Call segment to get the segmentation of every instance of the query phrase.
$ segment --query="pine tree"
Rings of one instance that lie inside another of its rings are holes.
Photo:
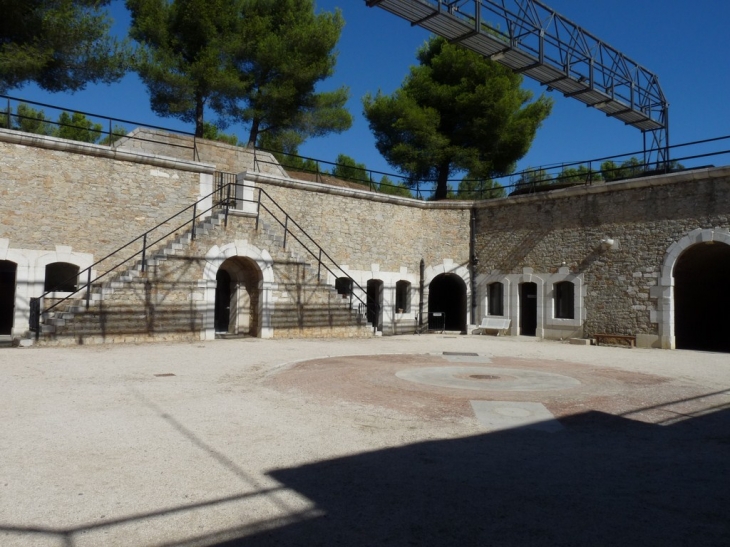
[[[551,111],[552,102],[543,96],[532,102],[532,93],[520,88],[522,77],[476,53],[437,37],[431,39],[418,52],[419,66],[412,67],[402,86],[391,95],[367,95],[363,98],[365,115],[376,138],[376,146],[388,163],[413,181],[430,179],[437,181],[435,199],[447,198],[449,177],[454,173],[466,171],[481,179],[512,173],[516,162],[527,153],[538,128]]]
[[[112,23],[104,8],[111,0],[0,0],[0,92],[21,87],[29,82],[35,82],[42,88],[50,92],[82,90],[88,83],[110,83],[121,78],[128,69],[129,51],[126,44],[118,42],[108,34]]]

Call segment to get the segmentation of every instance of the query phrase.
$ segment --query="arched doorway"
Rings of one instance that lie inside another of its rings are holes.
[[[228,333],[230,322],[231,296],[231,276],[225,269],[221,268],[216,274],[215,312],[214,319],[216,333]]]
[[[730,245],[711,241],[690,246],[678,258],[673,271],[674,281],[674,315],[676,348],[681,349],[689,349],[711,351],[730,352],[730,313],[730,291],[728,286],[730,278]]]
[[[0,260],[0,335],[11,335],[14,320],[15,298],[17,264],[13,262],[4,260]]]
[[[367,281],[367,286],[366,290],[367,294],[367,314],[367,321],[374,326],[377,331],[382,331],[383,290],[383,280],[372,279]]]
[[[258,336],[260,329],[260,297],[262,281],[262,275],[254,260],[242,257],[233,257],[224,261],[216,273],[215,310],[214,314],[215,332],[219,335],[237,335]]]
[[[467,303],[466,284],[460,276],[452,273],[444,273],[435,277],[429,284],[428,307],[429,330],[448,330],[466,333],[467,317]]]
[[[533,282],[526,282],[519,285],[520,335],[527,336],[535,336],[537,328],[537,284]]]

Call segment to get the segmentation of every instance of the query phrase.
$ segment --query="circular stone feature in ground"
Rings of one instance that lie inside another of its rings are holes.
[[[520,391],[547,391],[569,389],[580,385],[579,381],[569,376],[533,370],[475,366],[448,366],[444,367],[419,367],[399,371],[395,374],[400,379],[433,386],[472,390],[484,390],[487,383],[489,391],[507,391],[511,392]]]
[[[433,354],[381,354],[377,355],[352,355],[317,358],[290,364],[267,376],[264,383],[278,390],[297,396],[302,395],[334,406],[355,404],[368,414],[393,411],[398,412],[400,417],[415,416],[424,420],[474,420],[474,401],[493,402],[505,412],[520,406],[515,403],[541,403],[557,418],[585,412],[589,409],[615,414],[641,408],[654,401],[658,386],[668,381],[662,377],[557,360],[492,355],[460,356]],[[403,379],[398,375],[413,370],[431,369],[443,371],[445,376],[463,381],[470,388],[464,389],[447,382],[425,383]],[[489,407],[484,412],[493,412],[492,420],[496,425],[500,414]],[[677,400],[687,388],[677,389]],[[651,419],[660,419],[663,414],[658,414]]]

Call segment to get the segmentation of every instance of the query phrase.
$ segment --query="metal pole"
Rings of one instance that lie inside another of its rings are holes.
[[[256,219],[255,228],[257,231],[259,226],[259,222],[261,203],[261,198],[262,190],[260,187],[258,190],[257,204]]]
[[[288,222],[289,218],[288,213],[285,217],[284,229],[283,248],[286,248],[286,244],[288,229]]]
[[[193,205],[193,209],[192,226],[191,240],[195,240],[196,236],[196,227],[195,223],[196,219],[197,203]]]
[[[145,272],[146,266],[146,248],[147,234],[146,232],[143,236],[143,247],[142,251],[141,270],[143,272]]]
[[[318,265],[318,282],[321,282],[321,267],[322,263],[321,259],[322,255],[322,249],[320,246],[319,250]]]
[[[470,227],[470,274],[471,296],[471,324],[477,324],[476,318],[477,298],[476,267],[478,263],[478,258],[476,254],[476,209],[472,208],[471,212]]]
[[[225,204],[225,213],[224,224],[225,228],[227,228],[228,222],[229,206],[230,202],[230,183],[228,183],[226,189],[227,187],[227,192]]]
[[[424,259],[421,259],[419,267],[420,278],[419,283],[419,303],[418,326],[418,334],[422,333],[423,319],[424,295],[424,285],[425,263]]]
[[[88,310],[90,305],[90,301],[91,279],[91,267],[89,267],[87,271],[88,273],[87,277],[86,296],[86,309]]]

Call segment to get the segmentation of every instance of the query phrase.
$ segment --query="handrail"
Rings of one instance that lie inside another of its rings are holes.
[[[259,198],[258,205],[262,207],[285,229],[285,233],[289,233],[311,256],[317,259],[318,263],[318,280],[321,280],[321,267],[323,266],[333,276],[337,277],[337,272],[334,271],[322,261],[323,254],[340,273],[344,274],[359,290],[366,294],[366,291],[326,252],[322,246],[318,244],[314,238],[291,217],[264,189],[259,187]],[[294,232],[288,226],[288,221],[291,221],[318,249],[320,253],[316,253],[300,240]],[[271,201],[285,216],[285,221],[283,222],[277,217],[272,212],[266,205],[260,202],[260,198],[261,194],[266,195]],[[370,306],[350,289],[350,297],[355,297],[365,309],[370,311]],[[254,200],[244,200],[242,201],[254,202]],[[377,324],[373,326],[377,328]],[[377,323],[377,317],[375,322]]]
[[[116,270],[137,256],[142,255],[141,271],[145,271],[146,265],[145,257],[147,250],[191,223],[195,223],[197,219],[201,217],[222,203],[214,201],[212,206],[202,211],[197,209],[198,204],[211,198],[217,191],[217,189],[201,198],[194,203],[184,208],[113,251],[78,273],[60,282],[56,286],[62,286],[71,282],[77,282],[85,272],[87,276],[86,283],[45,309],[40,310],[40,302],[50,294],[56,292],[56,288],[46,291],[38,297],[33,297],[30,301],[36,301],[38,308],[36,312],[38,324],[30,326],[30,330],[36,332],[36,338],[40,333],[40,319],[44,313],[49,312],[64,302],[72,298],[86,288],[86,308],[89,309],[90,293],[92,285]],[[93,279],[91,279],[93,268],[110,258],[116,255],[140,240],[143,244],[142,249],[124,259]],[[177,217],[185,213],[193,208],[193,214],[192,218],[177,226],[152,242],[147,242],[148,235]],[[193,230],[191,239],[195,239]]]
[[[46,309],[41,309],[42,300],[56,291],[55,287],[39,296],[31,298],[31,319],[30,330],[36,332],[36,338],[40,337],[40,324],[42,316],[51,311],[64,302],[74,298],[85,289],[86,309],[90,306],[91,287],[133,259],[141,255],[141,272],[146,270],[146,255],[148,250],[191,223],[191,241],[196,238],[195,222],[207,213],[220,206],[225,206],[225,219],[226,226],[231,202],[231,187],[235,196],[235,187],[246,187],[238,182],[223,182],[224,175],[233,176],[229,173],[220,173],[220,182],[213,191],[164,220],[74,275],[60,282],[56,286],[62,286],[71,282],[75,284],[86,273],[87,281],[63,298],[56,301]],[[322,260],[323,255],[335,268],[348,277],[359,290],[366,294],[365,290],[355,281],[346,272],[316,241],[309,233],[280,206],[268,192],[259,187],[257,200],[243,198],[239,201],[257,203],[256,222],[257,228],[262,208],[285,229],[284,245],[286,249],[286,234],[290,234],[300,246],[318,261],[318,281],[321,281],[321,271],[322,267],[334,276],[339,275]],[[114,265],[103,273],[91,279],[93,270],[96,266],[120,253],[141,240],[142,249],[130,255]],[[148,237],[152,232],[192,209],[192,218],[176,226],[153,241],[148,241]],[[262,195],[266,196],[284,216],[284,222],[261,200]],[[291,229],[290,224],[300,231],[317,249],[317,254]],[[354,296],[367,311],[371,308],[362,298],[350,290],[350,306]],[[213,199],[211,206],[203,210],[197,208],[201,203],[217,195],[219,199]],[[377,328],[377,316],[373,327]]]
[[[556,163],[539,166],[506,175],[484,179],[451,179],[447,181],[450,185],[459,183],[465,180],[469,182],[492,182],[494,187],[465,191],[468,196],[478,195],[478,199],[502,196],[521,189],[538,188],[542,190],[552,184],[572,183],[591,185],[598,176],[614,173],[619,173],[628,166],[617,165],[614,169],[600,169],[601,163],[616,160],[625,160],[644,156],[643,149],[632,152],[602,156],[587,160]],[[321,176],[320,164],[336,167],[341,166],[353,171],[362,173],[362,178],[345,177],[344,179],[361,185],[371,191],[382,192],[383,188],[401,189],[400,185],[374,182],[373,175],[385,176],[405,182],[415,194],[416,199],[428,198],[435,190],[429,188],[435,183],[435,179],[425,179],[411,180],[407,176],[348,165],[282,152],[263,149],[259,149],[277,155],[316,163],[316,171],[305,167],[287,166],[286,160],[278,163],[259,158],[256,163],[277,165],[291,170],[315,174]],[[682,170],[675,167],[679,162],[730,154],[730,147],[719,151],[691,154],[675,157],[656,168],[656,161],[640,161],[630,166],[640,176]],[[716,137],[671,145],[666,150],[671,151],[692,146],[704,145],[730,140],[730,135]],[[569,169],[582,168],[589,170],[580,173],[580,178],[576,178],[576,173],[563,173]],[[535,173],[548,175],[549,180],[531,180],[530,177]],[[460,199],[459,190],[450,190],[450,197]],[[686,169],[696,169],[707,166],[693,166]],[[630,176],[621,178],[634,178]],[[593,170],[595,164],[597,169]]]

